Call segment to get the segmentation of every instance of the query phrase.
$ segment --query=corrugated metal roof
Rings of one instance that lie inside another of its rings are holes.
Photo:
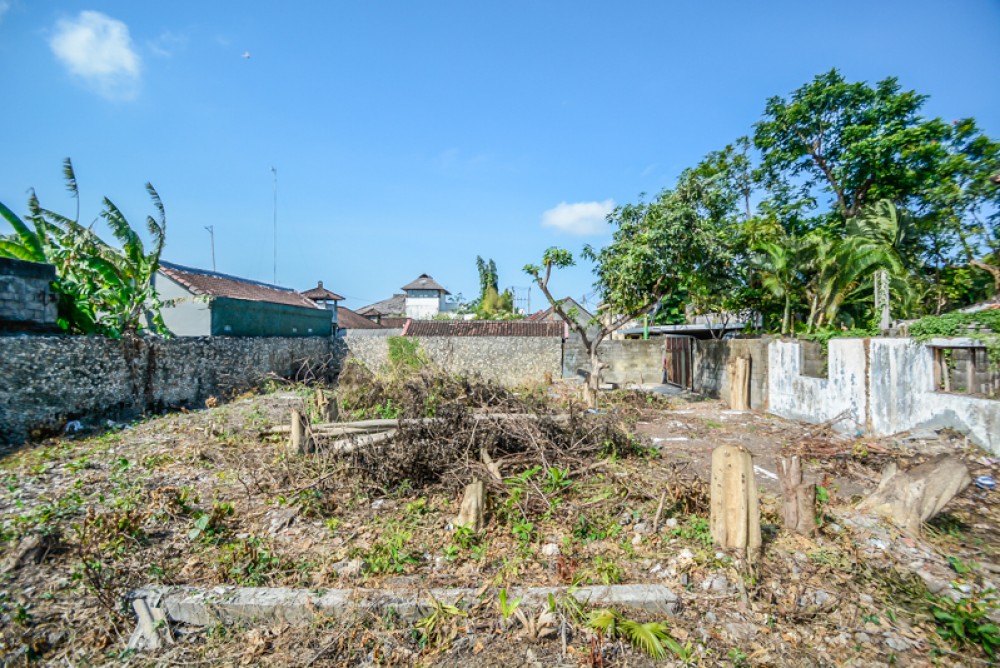
[[[523,320],[509,321],[411,320],[404,329],[404,336],[443,336],[486,337],[565,337],[566,327],[563,322],[535,322]]]
[[[366,317],[370,315],[385,315],[392,316],[405,314],[405,294],[397,294],[388,299],[384,300],[356,309],[356,312]]]
[[[317,305],[302,295],[290,289],[218,273],[186,267],[161,261],[159,271],[192,293],[198,295],[203,295],[251,301],[274,303],[316,309]]]

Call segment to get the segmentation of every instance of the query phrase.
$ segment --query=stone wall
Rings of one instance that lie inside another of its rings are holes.
[[[449,373],[475,375],[510,386],[542,382],[549,378],[559,378],[562,358],[562,339],[555,337],[407,337],[416,340],[433,365]],[[388,337],[351,336],[337,339],[337,345],[342,356],[355,358],[376,373],[384,371],[388,364]]]
[[[726,364],[733,358],[747,356],[751,358],[750,403],[752,409],[764,409],[767,405],[768,339],[733,339],[729,340],[699,340],[695,342],[694,357],[694,391],[729,402],[729,379]]]
[[[130,343],[97,337],[43,336],[0,337],[0,442],[17,444],[34,432],[49,433],[62,430],[69,420],[90,421],[103,418],[129,418],[145,412],[185,406],[201,406],[208,396],[238,391],[255,385],[270,374],[293,378],[307,370],[330,379],[337,372],[331,339],[323,337],[303,338],[182,337],[168,340],[144,339]]]
[[[647,340],[627,339],[602,341],[599,347],[600,360],[610,366],[603,371],[602,380],[607,383],[623,384],[628,383],[660,383],[663,379],[663,340],[658,337]],[[576,377],[582,372],[590,372],[590,363],[589,356],[578,334],[572,332],[565,342],[562,369],[562,375],[566,378]]]
[[[50,286],[56,277],[53,265],[25,261],[8,258],[0,258],[0,331],[34,331],[55,330],[57,319],[57,296]]]

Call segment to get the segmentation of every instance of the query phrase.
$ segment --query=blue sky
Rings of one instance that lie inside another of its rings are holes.
[[[152,210],[142,185],[151,180],[168,208],[166,260],[211,269],[208,225],[215,227],[217,270],[268,282],[273,279],[273,167],[278,171],[277,283],[303,290],[322,280],[355,307],[387,297],[423,271],[470,298],[478,291],[475,255],[496,259],[502,287],[530,285],[520,268],[551,246],[603,245],[609,237],[600,217],[609,208],[670,185],[681,170],[751,129],[771,95],[786,95],[821,72],[837,66],[853,81],[898,76],[903,86],[930,96],[925,112],[949,119],[974,116],[989,135],[1000,138],[1000,4],[997,0],[785,2],[396,2],[272,2],[0,0],[0,87],[4,92],[0,200],[23,214],[27,188],[35,187],[44,206],[68,213],[74,210],[61,181],[61,160],[72,157],[80,183],[83,221],[93,221],[106,194],[137,224]],[[578,297],[590,291],[589,267],[582,266],[552,280],[555,291]],[[531,307],[542,306],[536,289]]]

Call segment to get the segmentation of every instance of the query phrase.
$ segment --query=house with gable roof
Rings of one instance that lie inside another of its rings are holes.
[[[153,282],[163,304],[161,311],[166,326],[175,336],[281,336],[286,337],[331,336],[332,322],[330,313],[294,290],[206,270],[192,268],[161,261]]]
[[[395,322],[399,319],[430,319],[442,313],[452,313],[458,309],[458,303],[447,298],[452,294],[425,272],[402,287],[403,293],[394,295],[388,299],[368,305],[357,310],[359,314],[386,326],[386,318]]]

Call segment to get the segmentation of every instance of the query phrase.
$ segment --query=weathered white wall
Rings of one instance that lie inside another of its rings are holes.
[[[848,415],[833,426],[840,431],[853,431],[866,428],[866,360],[865,339],[832,339],[829,344],[828,378],[816,378],[801,375],[801,356],[799,343],[792,341],[775,341],[770,344],[768,352],[768,400],[769,412],[784,417],[816,423],[828,421],[846,411]]]
[[[439,313],[441,309],[441,300],[439,296],[431,297],[413,297],[407,296],[405,303],[406,316],[410,318],[419,319],[428,319],[433,317]]]
[[[870,352],[871,388],[870,416],[872,433],[879,435],[887,435],[923,427],[936,428],[949,427],[968,435],[970,439],[995,454],[1000,454],[1000,401],[935,391],[933,377],[933,356],[930,348],[908,339],[872,339]]]
[[[177,336],[209,336],[211,332],[211,311],[208,299],[196,296],[179,284],[163,274],[158,272],[154,276],[154,285],[164,306],[161,311],[164,322],[170,332]]]

